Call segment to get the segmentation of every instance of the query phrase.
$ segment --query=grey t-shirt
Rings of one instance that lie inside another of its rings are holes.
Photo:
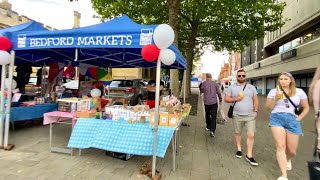
[[[244,90],[244,98],[236,103],[234,109],[234,114],[241,115],[249,115],[253,113],[254,109],[253,103],[253,99],[254,95],[257,95],[258,93],[256,89],[253,85],[247,83],[247,84]],[[232,98],[236,98],[239,94],[239,93],[243,91],[244,85],[243,86],[237,83],[234,83],[226,90],[226,94],[231,96]]]

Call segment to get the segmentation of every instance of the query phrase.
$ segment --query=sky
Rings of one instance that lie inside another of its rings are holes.
[[[217,79],[220,72],[222,65],[223,67],[224,62],[227,62],[228,60],[229,54],[225,52],[212,52],[208,50],[206,50],[204,54],[201,57],[201,61],[203,65],[202,73],[211,73],[213,79]]]
[[[60,29],[69,29],[73,27],[73,11],[75,10],[81,13],[81,18],[80,23],[81,27],[100,23],[99,19],[94,19],[92,15],[97,15],[96,14],[92,7],[90,0],[81,0],[73,2],[69,2],[68,0],[8,0],[12,5],[12,10],[17,12],[20,15],[24,15],[36,21],[40,22],[53,28]],[[217,78],[220,72],[221,67],[225,61],[229,58],[227,53],[215,52],[206,51],[201,58],[201,62],[203,63],[203,73],[211,73],[214,79],[218,79]]]

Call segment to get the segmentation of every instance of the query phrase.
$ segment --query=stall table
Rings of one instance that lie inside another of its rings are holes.
[[[53,130],[52,128],[54,123],[63,124],[71,124],[73,129],[76,122],[76,115],[70,112],[54,111],[52,112],[44,113],[44,117],[43,124],[44,125],[50,124],[49,137],[49,146],[50,152],[55,152],[64,153],[68,154],[73,155],[73,148],[69,149],[67,149],[55,147],[52,146],[52,138]],[[63,122],[65,121],[72,119],[72,123]],[[82,151],[79,151],[79,156],[81,152]]]
[[[33,120],[32,119],[42,118],[44,113],[50,112],[52,111],[56,111],[58,107],[58,104],[56,103],[46,103],[42,104],[38,104],[34,106],[27,106],[11,107],[10,118],[10,119],[11,122],[16,121]]]

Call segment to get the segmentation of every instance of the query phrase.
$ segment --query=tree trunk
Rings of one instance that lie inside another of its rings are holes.
[[[178,32],[177,28],[178,20],[177,22],[178,14],[179,10],[180,0],[167,0],[167,4],[169,12],[169,25],[173,28],[175,35],[174,45],[178,46]],[[174,96],[178,97],[179,93],[179,71],[175,69],[171,69],[170,72],[170,87],[171,91],[174,95]]]
[[[196,40],[198,26],[197,25],[193,25],[192,28],[191,35],[188,40],[187,51],[187,55],[186,59],[187,61],[186,77],[184,75],[183,79],[182,88],[180,94],[181,97],[183,97],[184,89],[185,84],[183,83],[186,82],[186,94],[185,97],[188,99],[191,93],[191,79],[192,67],[193,63],[194,51]],[[186,79],[186,81],[185,81],[185,77]]]

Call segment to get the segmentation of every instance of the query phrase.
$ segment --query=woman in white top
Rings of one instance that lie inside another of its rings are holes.
[[[266,103],[266,107],[272,110],[270,117],[270,125],[276,146],[276,154],[277,160],[282,174],[277,180],[287,180],[287,170],[292,170],[291,160],[296,154],[297,149],[298,145],[299,137],[302,133],[301,125],[300,121],[306,116],[309,110],[308,100],[306,93],[302,89],[296,88],[296,84],[292,74],[287,72],[284,72],[279,75],[277,88],[270,91],[268,95]],[[298,115],[295,114],[295,106],[303,107],[303,111]],[[295,105],[294,106],[285,95],[286,93]]]
[[[317,150],[319,158],[320,160],[320,67],[319,65],[315,73],[309,89],[309,97],[311,104],[312,102],[316,113],[316,127],[318,132],[317,143]]]

